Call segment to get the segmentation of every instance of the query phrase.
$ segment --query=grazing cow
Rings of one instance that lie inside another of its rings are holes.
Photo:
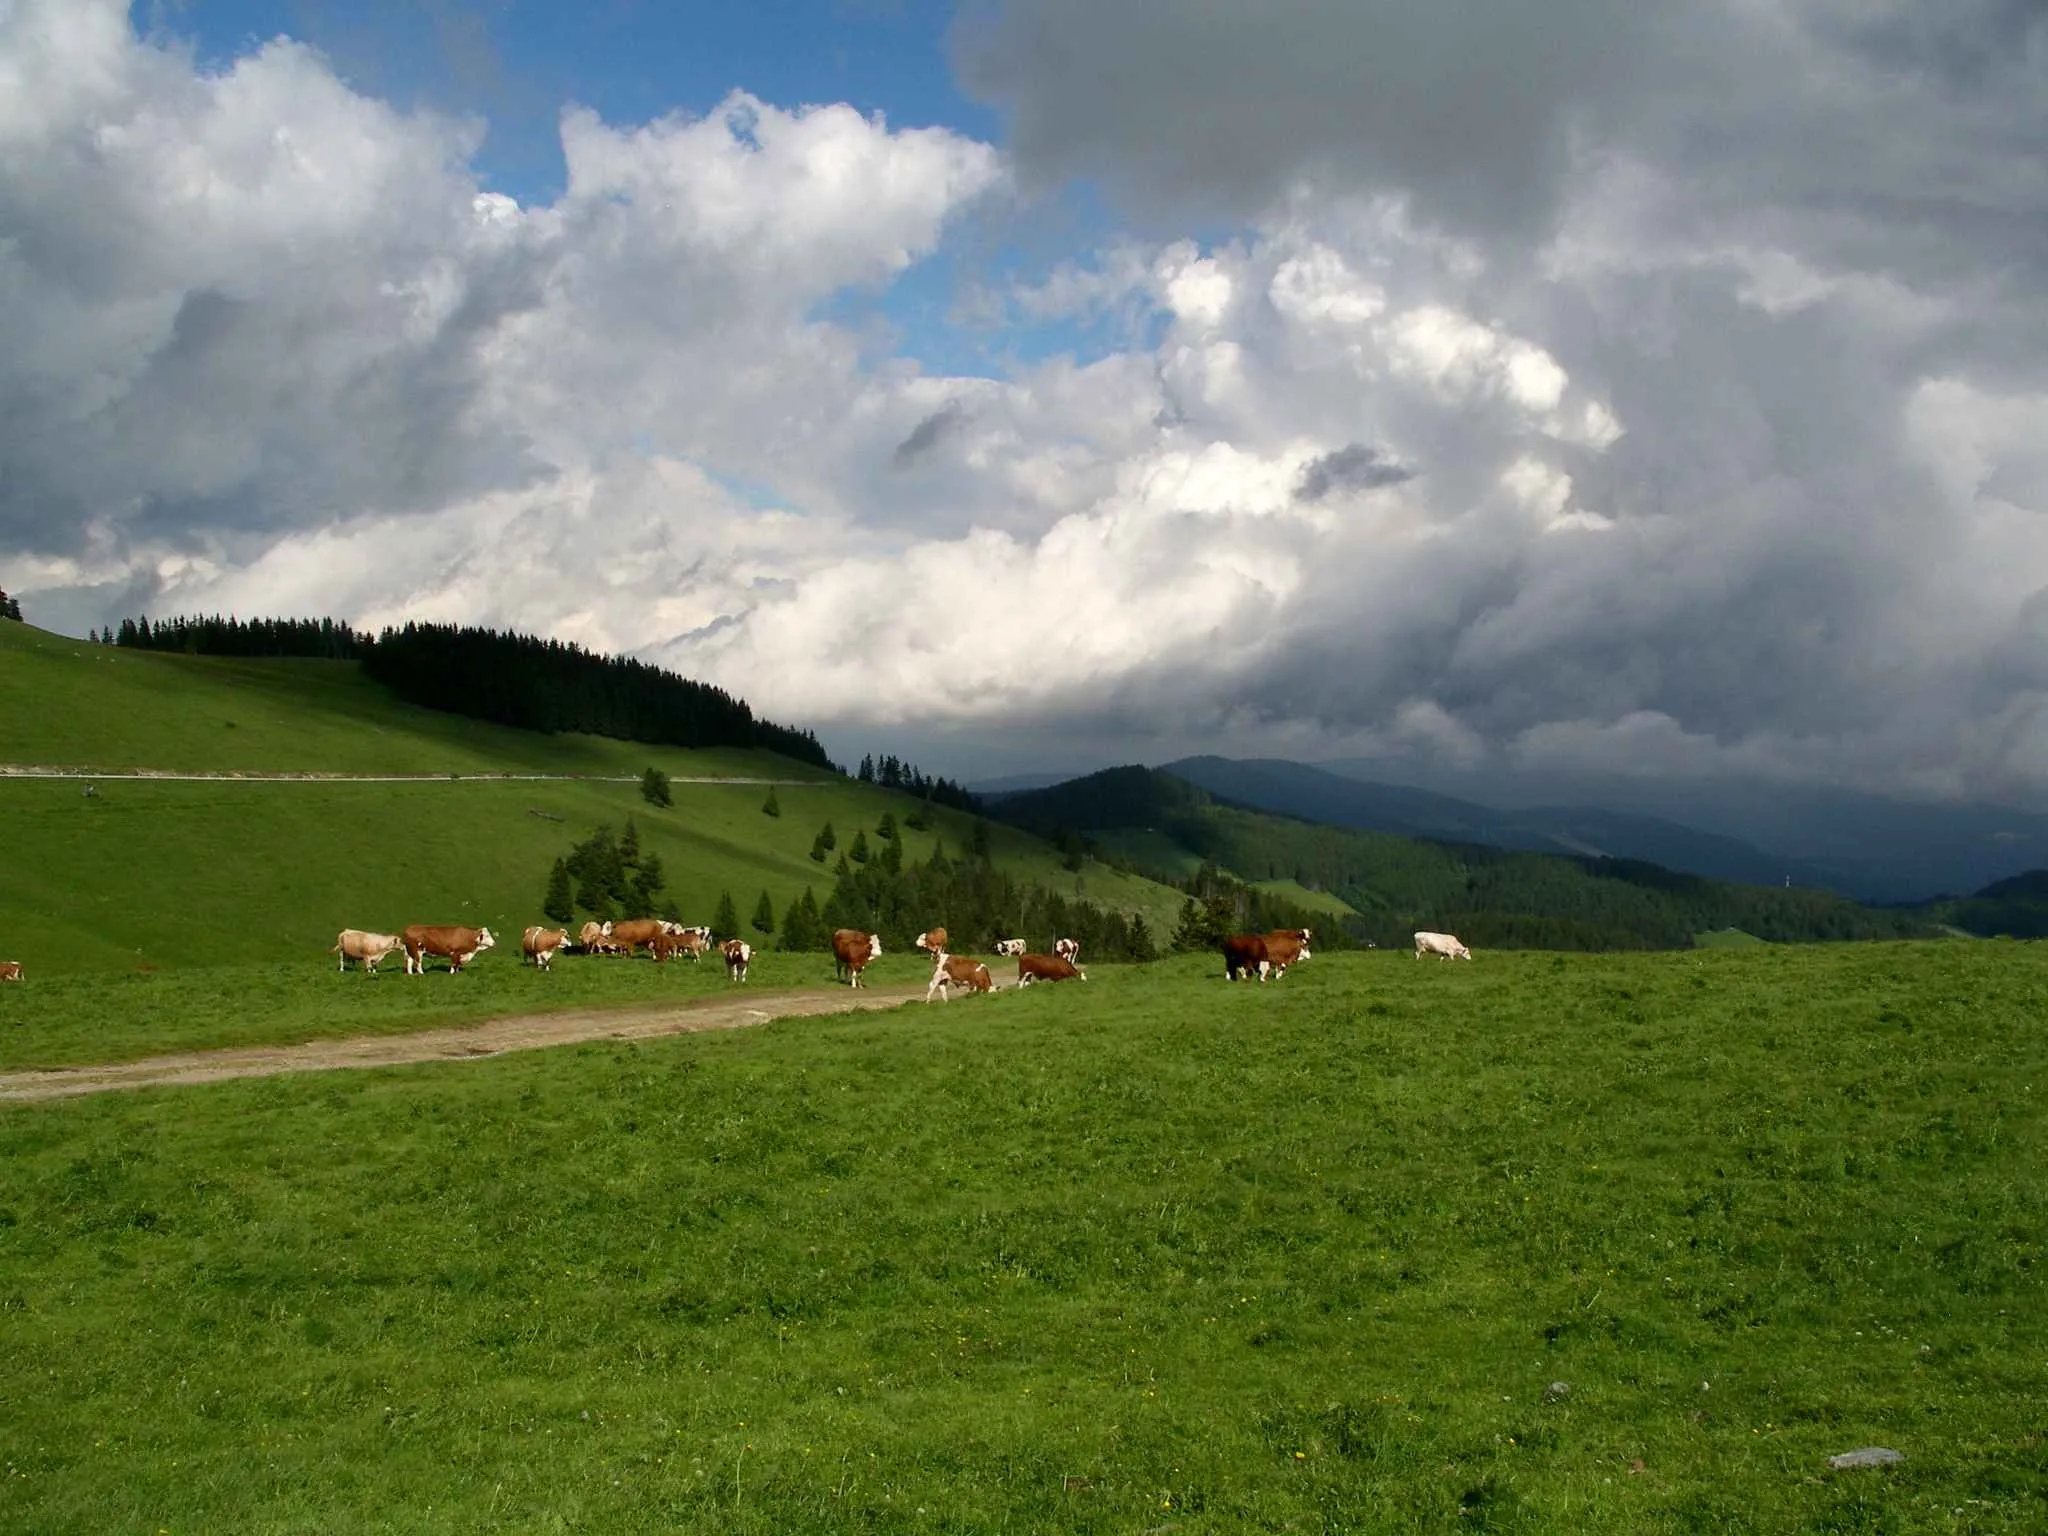
[[[1023,937],[998,940],[994,947],[994,954],[1005,957],[1012,957],[1024,954],[1028,946],[1026,941]]]
[[[735,938],[724,942],[722,949],[730,980],[745,982],[752,953],[751,945],[741,939]]]
[[[939,926],[918,935],[914,942],[916,946],[936,956],[944,952],[948,939],[947,931],[944,926]]]
[[[1310,931],[1306,929],[1270,931],[1263,935],[1267,949],[1267,957],[1272,967],[1272,980],[1279,980],[1289,966],[1312,958],[1308,943]]]
[[[968,991],[989,993],[993,991],[993,981],[986,964],[962,957],[949,956],[942,949],[935,954],[936,965],[925,1001],[929,1003],[935,993],[944,1001],[950,1001],[950,988],[956,986]]]
[[[1419,931],[1414,934],[1415,958],[1420,959],[1427,953],[1437,955],[1447,961],[1454,958],[1472,959],[1470,950],[1453,935],[1426,931]]]
[[[476,954],[494,946],[495,940],[488,929],[463,926],[412,924],[402,934],[406,955],[407,974],[425,974],[425,958],[431,954],[449,958],[451,974],[461,971]]]
[[[1222,941],[1222,950],[1226,965],[1226,977],[1230,980],[1248,979],[1255,973],[1262,984],[1268,979],[1271,969],[1271,962],[1265,935],[1248,933],[1229,936]]]
[[[658,935],[650,944],[650,949],[656,962],[664,962],[676,954],[685,954],[694,962],[701,956],[707,946],[705,938],[695,929],[684,929],[678,933]]]
[[[1056,938],[1053,948],[1053,954],[1074,964],[1078,964],[1079,945],[1077,940],[1070,938]]]
[[[404,947],[401,936],[375,933],[361,930],[342,930],[338,936],[337,943],[330,951],[339,955],[338,970],[345,970],[351,960],[358,961],[365,972],[375,974],[378,963]]]
[[[861,985],[861,974],[866,965],[881,954],[882,950],[878,935],[842,928],[834,933],[835,973],[843,971],[850,975],[850,985],[857,988]]]
[[[619,920],[610,925],[609,938],[621,953],[632,954],[639,946],[650,945],[655,938],[664,934],[667,930],[663,920],[652,918]]]
[[[1023,987],[1035,981],[1056,982],[1076,978],[1086,981],[1086,974],[1068,958],[1056,955],[1023,954],[1018,957],[1018,986]]]
[[[613,952],[609,941],[612,924],[607,922],[601,924],[593,920],[584,922],[579,933],[579,944],[586,953],[604,953]]]
[[[17,961],[0,962],[0,982],[21,982],[24,978],[24,970],[21,962]]]
[[[522,937],[522,959],[531,957],[537,969],[551,969],[552,958],[568,943],[568,933],[564,929],[530,926],[524,930]]]

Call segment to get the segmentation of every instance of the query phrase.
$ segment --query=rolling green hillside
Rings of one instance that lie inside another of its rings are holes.
[[[1689,946],[1698,932],[1734,927],[1772,942],[1910,937],[1933,931],[1918,914],[1871,909],[1823,892],[1793,888],[1732,885],[1631,860],[1537,854],[1328,826],[1244,809],[1160,770],[1128,767],[1001,799],[992,813],[1049,837],[1077,831],[1147,873],[1182,879],[1190,862],[1205,861],[1258,888],[1286,890],[1285,882],[1333,897],[1357,912],[1343,921],[1354,936],[1383,946],[1403,944],[1417,927],[1456,932],[1469,943],[1486,947],[1592,949]]]
[[[833,887],[832,868],[807,857],[817,830],[831,820],[843,848],[891,811],[900,824],[918,801],[756,751],[664,749],[597,737],[535,735],[401,704],[346,662],[230,660],[117,650],[0,623],[0,763],[171,772],[636,776],[651,764],[673,776],[673,808],[647,805],[634,781],[443,778],[397,783],[252,779],[230,782],[102,777],[89,798],[76,780],[0,776],[0,829],[8,855],[0,892],[0,957],[24,960],[31,973],[311,959],[346,925],[390,931],[414,921],[489,923],[503,937],[539,920],[549,864],[597,826],[635,820],[645,849],[661,856],[669,892],[688,921],[710,922],[721,892],[730,891],[744,919],[765,889],[777,914],[808,886],[822,902]],[[1143,914],[1156,931],[1170,931],[1178,894],[1095,863],[1070,873],[1041,841],[1009,828],[993,829],[993,860],[1014,876],[1108,908]],[[905,859],[921,861],[939,838],[955,853],[969,845],[973,818],[934,807],[929,831],[903,830]],[[775,780],[781,816],[763,815],[764,786],[731,779]]]
[[[2048,950],[1926,943],[1636,955],[1487,954],[1451,968],[1388,953],[1320,955],[1275,986],[1229,986],[1208,955],[1106,970],[1088,984],[637,1043],[607,1042],[480,1061],[115,1094],[0,1111],[0,1307],[8,1342],[0,1528],[17,1533],[405,1532],[982,1533],[1500,1532],[1568,1536],[1885,1532],[2033,1536],[2048,1526],[2043,1404],[2048,1401],[2048,1037],[2035,1027]],[[1827,1458],[1864,1445],[1897,1449],[1900,1465],[1834,1472]]]

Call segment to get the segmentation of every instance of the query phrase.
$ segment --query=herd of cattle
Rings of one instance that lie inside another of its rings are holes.
[[[531,960],[537,969],[550,969],[556,954],[573,946],[588,954],[633,955],[643,948],[659,963],[681,955],[694,961],[714,947],[723,956],[730,980],[746,981],[753,947],[738,937],[714,944],[711,929],[648,918],[611,922],[586,922],[573,940],[567,928],[526,927],[522,935],[522,961]],[[369,975],[394,954],[403,954],[406,974],[425,974],[429,957],[446,958],[450,974],[461,972],[481,952],[496,947],[489,927],[413,924],[396,935],[356,929],[343,930],[329,952],[338,956],[338,969],[346,970],[352,960]],[[995,988],[987,965],[947,953],[948,932],[940,926],[917,936],[916,945],[934,959],[934,974],[925,998],[949,1001],[951,989],[988,992]],[[1060,938],[1049,955],[1027,953],[1024,939],[1002,939],[995,947],[997,954],[1017,959],[1019,987],[1036,981],[1087,980],[1077,963],[1079,946],[1075,939]],[[858,988],[866,966],[883,952],[879,934],[841,928],[832,937],[837,974]]]
[[[682,954],[694,961],[715,947],[726,963],[729,980],[746,981],[753,946],[738,937],[714,944],[711,929],[649,918],[582,925],[573,945],[588,954],[632,955],[643,946],[658,963]],[[339,970],[354,961],[369,974],[394,953],[403,953],[406,974],[424,974],[428,956],[445,957],[453,974],[496,943],[488,927],[413,924],[398,935],[343,929],[330,952],[339,956]],[[1305,928],[1233,935],[1222,941],[1227,979],[1279,980],[1290,966],[1310,958],[1311,931]],[[918,935],[915,944],[933,958],[936,966],[925,1000],[950,1001],[951,991],[992,992],[996,986],[986,964],[947,953],[947,929],[939,926]],[[1024,939],[999,939],[993,952],[1017,960],[1017,986],[1087,977],[1078,965],[1079,944],[1072,938],[1059,938],[1050,955],[1028,953]],[[883,952],[879,935],[844,928],[834,933],[835,973],[859,988],[863,969]],[[533,926],[522,932],[522,957],[544,971],[572,941],[567,929]],[[1415,958],[1472,959],[1470,950],[1453,935],[1419,930],[1414,934]],[[0,961],[0,982],[23,980],[20,961]]]
[[[694,961],[714,947],[723,955],[729,979],[745,982],[753,950],[738,937],[714,945],[711,929],[650,918],[584,924],[573,942],[585,953],[631,956],[644,947],[658,964],[681,954]],[[403,953],[406,974],[424,974],[429,956],[446,957],[451,973],[459,972],[479,953],[496,945],[489,928],[416,924],[395,935],[352,929],[342,931],[330,953],[338,954],[340,970],[355,960],[368,974],[393,953]],[[1279,981],[1289,967],[1311,959],[1311,929],[1301,928],[1231,935],[1221,942],[1227,980]],[[997,986],[986,963],[948,953],[949,935],[943,925],[919,934],[914,943],[935,961],[925,1000],[949,1001],[953,990],[991,993]],[[1088,978],[1078,965],[1079,944],[1073,938],[1059,938],[1050,954],[1028,953],[1024,939],[999,939],[993,952],[1017,960],[1017,986]],[[879,934],[841,928],[832,936],[836,975],[858,989],[866,967],[883,953]],[[548,970],[556,954],[572,945],[568,929],[533,926],[522,932],[522,959]],[[1471,959],[1471,951],[1453,935],[1420,930],[1414,934],[1415,958]],[[20,980],[19,963],[0,963],[0,980]]]

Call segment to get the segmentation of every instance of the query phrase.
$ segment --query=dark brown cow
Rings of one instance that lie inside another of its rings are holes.
[[[1018,985],[1022,987],[1036,981],[1056,982],[1076,978],[1086,981],[1086,975],[1071,961],[1061,956],[1026,953],[1018,957]]]
[[[850,985],[857,988],[861,985],[861,974],[865,967],[882,952],[879,935],[842,928],[834,933],[835,974],[842,971],[850,975]]]
[[[451,974],[460,971],[479,952],[494,947],[495,941],[488,928],[475,928],[463,926],[412,924],[403,930],[402,937],[406,952],[406,970],[408,974],[424,974],[426,957],[431,954],[449,958]]]
[[[944,1001],[950,1001],[950,989],[955,986],[970,991],[988,993],[993,991],[993,980],[985,963],[962,957],[947,956],[942,950],[935,954],[936,965],[925,1001],[929,1003],[935,993]]]
[[[1232,980],[1247,979],[1255,973],[1262,984],[1267,980],[1272,967],[1265,935],[1248,933],[1225,937],[1221,946],[1226,965],[1226,978]]]
[[[1266,942],[1268,959],[1272,966],[1272,979],[1279,980],[1289,966],[1312,958],[1309,947],[1310,929],[1271,930],[1263,935]]]

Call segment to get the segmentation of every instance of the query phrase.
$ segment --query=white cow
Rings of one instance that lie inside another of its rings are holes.
[[[1054,955],[1078,966],[1079,945],[1077,940],[1069,938],[1056,938],[1053,948]]]
[[[1024,954],[1027,949],[1027,941],[1022,938],[1001,939],[994,945],[994,953],[999,956],[1012,957]]]
[[[338,970],[345,970],[350,960],[358,961],[364,971],[375,975],[377,965],[392,954],[404,950],[403,940],[400,936],[359,930],[342,930],[330,952],[340,956]]]
[[[751,945],[742,939],[735,938],[725,942],[721,948],[727,967],[729,980],[745,982],[753,951]]]
[[[1414,934],[1415,956],[1419,960],[1426,954],[1434,954],[1447,961],[1454,958],[1461,958],[1469,961],[1472,957],[1469,949],[1453,935],[1426,931],[1419,931]]]

